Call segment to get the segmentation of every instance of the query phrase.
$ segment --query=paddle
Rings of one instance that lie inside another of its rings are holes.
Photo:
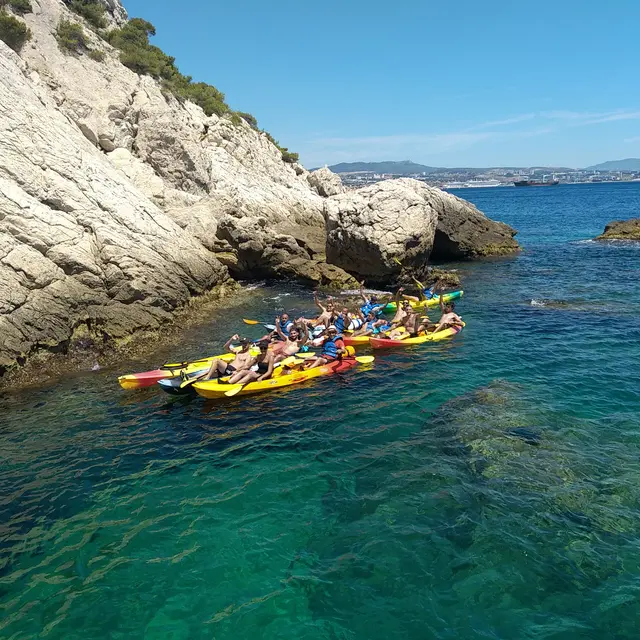
[[[193,384],[207,375],[208,371],[203,374],[188,379],[182,382],[179,388],[182,389]]]
[[[375,357],[370,355],[368,356],[360,356],[354,357],[355,361],[362,364],[367,364],[373,362],[375,359]]]
[[[275,330],[275,325],[273,324],[266,323],[256,320],[249,319],[243,318],[243,322],[248,325],[256,325],[261,324],[267,329],[271,331]]]
[[[420,289],[425,290],[425,286],[418,280],[415,277],[411,276],[414,281],[419,287]],[[394,257],[394,259],[403,269],[404,267],[404,266],[400,260],[396,257]]]

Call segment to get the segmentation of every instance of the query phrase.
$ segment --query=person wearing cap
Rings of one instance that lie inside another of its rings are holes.
[[[319,356],[306,362],[304,366],[305,369],[313,368],[327,364],[339,359],[346,353],[346,348],[341,335],[339,335],[335,326],[331,325],[326,329],[326,336],[322,345],[322,352]]]
[[[224,347],[225,351],[231,351],[235,354],[235,358],[229,363],[223,360],[215,359],[212,362],[208,372],[201,378],[205,380],[212,379],[215,375],[219,378],[223,376],[230,376],[237,372],[248,370],[255,362],[255,357],[251,355],[250,351],[251,343],[247,338],[240,338],[236,333],[225,343]],[[239,341],[239,347],[232,347],[233,341]]]
[[[275,361],[275,357],[269,350],[270,344],[268,340],[263,340],[258,343],[260,353],[254,359],[253,365],[249,369],[237,370],[229,379],[229,384],[247,384],[251,382],[265,380],[271,377],[273,373]]]

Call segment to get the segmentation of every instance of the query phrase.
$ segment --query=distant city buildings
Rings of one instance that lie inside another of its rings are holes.
[[[349,187],[356,188],[386,180],[404,177],[414,178],[431,186],[448,189],[483,187],[503,187],[512,186],[517,181],[530,180],[536,182],[549,182],[558,181],[563,184],[636,181],[640,181],[640,171],[604,171],[560,169],[556,171],[547,167],[532,167],[530,168],[455,169],[444,169],[429,173],[424,172],[412,174],[377,173],[365,171],[339,174],[344,184]]]

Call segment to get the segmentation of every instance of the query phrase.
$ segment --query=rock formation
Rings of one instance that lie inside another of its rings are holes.
[[[489,219],[472,204],[453,195],[431,187],[431,207],[437,212],[438,220],[431,257],[432,261],[466,260],[489,256],[513,254],[520,249],[515,237],[517,231],[506,224]]]
[[[603,233],[595,239],[599,240],[632,240],[636,241],[640,240],[640,217],[627,220],[619,221],[613,221],[607,224]]]
[[[419,271],[431,249],[438,250],[440,232],[465,258],[516,245],[510,228],[487,220],[474,208],[447,194],[404,180],[384,184],[358,194],[346,193],[339,178],[325,168],[310,174],[298,163],[288,162],[269,136],[243,119],[206,114],[198,105],[175,98],[150,77],[138,75],[120,63],[120,54],[83,19],[58,0],[38,0],[23,18],[32,36],[18,55],[0,41],[0,374],[41,350],[64,351],[74,336],[83,331],[102,338],[122,338],[139,329],[155,329],[191,297],[216,289],[234,278],[273,277],[319,285],[355,288],[355,280],[342,268],[381,280],[399,271],[395,256]],[[87,45],[73,53],[62,50],[54,35],[62,18],[83,25]],[[125,24],[128,17],[119,0],[103,0],[110,29]],[[469,235],[479,230],[485,235],[475,246]],[[325,237],[325,215],[330,221],[330,238]],[[341,236],[351,245],[340,249]]]
[[[0,42],[0,283],[0,372],[40,348],[59,349],[80,325],[90,326],[113,337],[120,337],[139,327],[156,327],[191,296],[204,292],[228,279],[227,269],[192,236],[185,232],[150,201],[84,137],[82,133],[54,104],[47,92],[27,77],[28,69],[14,52]]]
[[[425,271],[428,260],[444,261],[513,253],[519,248],[514,238],[516,231],[507,225],[489,219],[470,203],[416,180],[406,178],[378,183],[364,188],[328,198],[325,202],[325,212],[328,261],[372,282],[385,282],[405,269],[420,277]]]
[[[329,262],[372,282],[385,282],[393,275],[399,273],[403,265],[419,274],[425,270],[432,246],[438,218],[429,203],[430,188],[420,182],[409,178],[377,183],[368,187],[329,198],[325,201],[326,240],[326,255]]]

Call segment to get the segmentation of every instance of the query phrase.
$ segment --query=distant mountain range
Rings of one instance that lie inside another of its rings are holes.
[[[608,161],[585,168],[588,170],[605,171],[640,171],[640,158],[627,158],[627,159]]]

